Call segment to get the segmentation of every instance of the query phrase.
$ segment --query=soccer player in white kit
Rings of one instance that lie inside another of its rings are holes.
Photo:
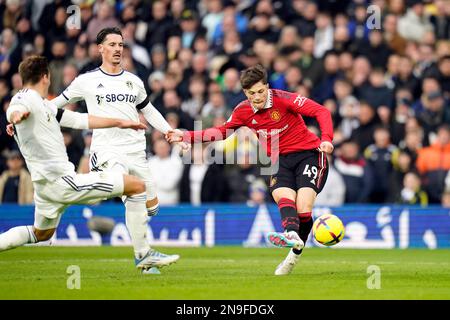
[[[137,130],[147,128],[137,121],[123,119],[105,118],[59,109],[52,103],[46,99],[50,82],[50,76],[46,57],[32,56],[23,61],[18,68],[23,81],[24,88],[14,95],[7,111],[7,120],[14,125],[14,135],[31,175],[34,187],[35,219],[33,226],[23,226],[15,227],[0,235],[0,251],[11,249],[29,243],[34,243],[50,239],[54,233],[66,208],[72,204],[93,204],[105,199],[123,195],[131,196],[143,193],[145,189],[145,183],[137,177],[117,172],[92,172],[88,174],[76,174],[73,163],[69,162],[61,131],[60,126],[80,129],[118,127]],[[147,267],[159,266],[151,259],[146,260]]]
[[[98,68],[78,76],[59,96],[52,100],[59,108],[67,104],[81,100],[85,100],[89,114],[104,117],[114,117],[139,121],[138,111],[142,112],[147,121],[155,128],[165,134],[172,128],[149,100],[142,80],[135,75],[122,69],[121,62],[123,47],[123,38],[119,28],[105,28],[98,33],[96,41],[102,57],[102,65]],[[135,175],[146,182],[146,191],[141,194],[122,198],[126,208],[126,224],[131,236],[134,249],[136,264],[139,268],[140,261],[150,254],[154,255],[155,259],[165,261],[169,264],[179,259],[179,255],[165,255],[151,248],[147,237],[149,216],[153,216],[157,213],[159,205],[145,152],[146,146],[145,133],[141,131],[110,129],[94,129],[90,151],[90,163],[91,171],[115,171]]]

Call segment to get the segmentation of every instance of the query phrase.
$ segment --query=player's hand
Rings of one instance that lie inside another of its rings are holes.
[[[180,147],[182,152],[186,152],[190,150],[191,146],[192,145],[185,143],[187,142],[176,142],[176,144]]]
[[[13,124],[18,124],[24,120],[27,119],[30,114],[30,112],[24,112],[16,111],[12,113],[10,121]]]
[[[328,154],[331,154],[333,152],[334,148],[334,147],[331,142],[326,141],[322,141],[319,147],[320,151],[324,152]]]
[[[177,129],[172,129],[174,130],[169,130],[165,136],[166,140],[170,143],[177,142],[182,142],[183,140],[183,133],[181,130]]]
[[[8,135],[12,137],[13,135],[14,137],[14,125],[12,124],[8,124],[6,127],[6,131]]]
[[[118,127],[123,129],[127,129],[142,130],[140,129],[146,130],[147,128],[147,126],[146,125],[142,123],[136,122],[129,120],[122,120],[118,126]]]

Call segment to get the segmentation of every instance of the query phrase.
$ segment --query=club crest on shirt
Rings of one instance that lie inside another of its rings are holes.
[[[126,81],[126,83],[127,87],[131,90],[133,90],[133,85],[131,81]]]
[[[281,118],[281,114],[279,110],[272,110],[274,111],[270,111],[270,115],[271,119],[275,121],[279,121]]]

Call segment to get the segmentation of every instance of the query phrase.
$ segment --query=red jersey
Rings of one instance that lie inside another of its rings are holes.
[[[331,142],[333,138],[333,126],[330,112],[323,106],[301,95],[280,90],[269,89],[267,102],[264,108],[260,110],[254,109],[248,100],[246,100],[237,105],[227,122],[222,126],[199,131],[185,131],[183,140],[191,143],[221,140],[232,134],[239,127],[246,126],[256,133],[259,140],[270,157],[273,153],[286,154],[306,150],[310,150],[319,147],[321,141],[315,134],[308,130],[302,116],[315,117],[320,127],[322,141],[327,141]]]

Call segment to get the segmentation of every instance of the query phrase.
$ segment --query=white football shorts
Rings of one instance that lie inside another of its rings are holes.
[[[156,198],[156,187],[151,172],[145,151],[141,151],[132,153],[121,154],[116,151],[98,151],[90,154],[90,170],[94,172],[118,172],[135,176],[144,181],[146,185],[146,198],[149,200]],[[121,199],[125,200],[125,196]]]
[[[72,174],[64,176],[54,181],[34,181],[35,221],[34,227],[40,230],[54,229],[58,226],[62,214],[69,205],[76,204],[94,204],[106,199],[116,197],[122,196],[124,188],[123,174],[116,172],[91,172],[87,174]]]

